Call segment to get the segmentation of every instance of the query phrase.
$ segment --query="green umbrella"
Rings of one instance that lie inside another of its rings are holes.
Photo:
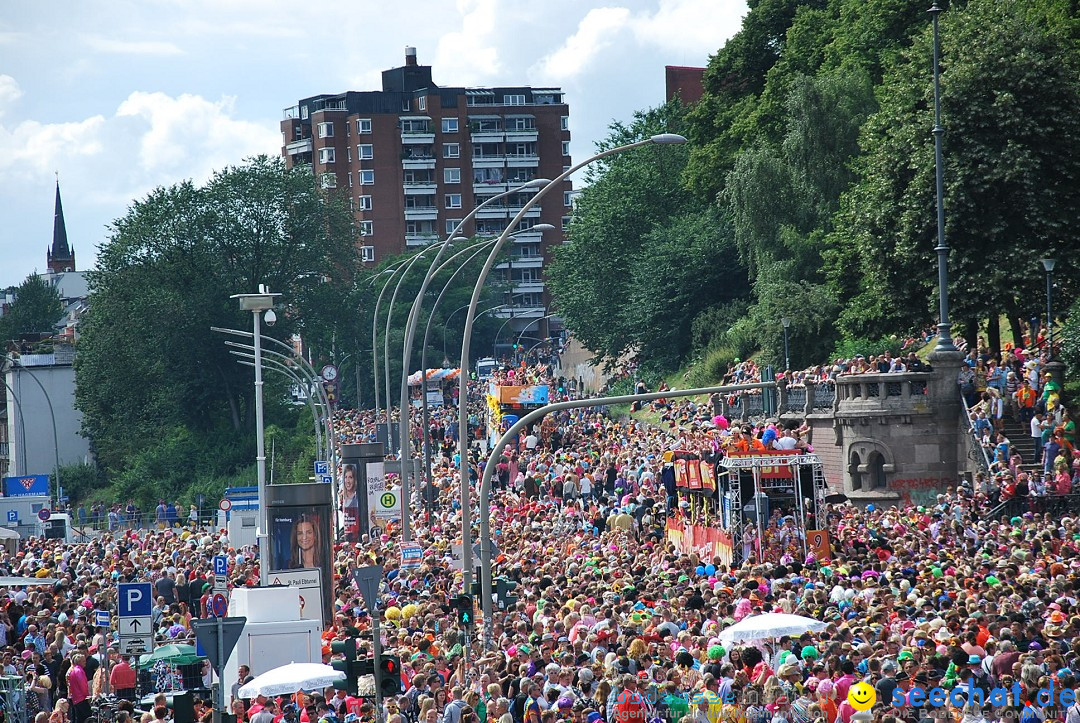
[[[156,648],[152,653],[144,655],[139,658],[139,666],[143,667],[151,665],[159,661],[166,661],[175,664],[187,664],[185,663],[177,663],[176,660],[182,658],[190,658],[199,659],[195,646],[184,644],[168,644]]]

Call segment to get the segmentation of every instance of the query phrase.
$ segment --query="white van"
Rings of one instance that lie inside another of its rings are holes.
[[[476,361],[476,371],[477,379],[483,381],[491,378],[499,366],[496,360],[492,358],[484,358]]]

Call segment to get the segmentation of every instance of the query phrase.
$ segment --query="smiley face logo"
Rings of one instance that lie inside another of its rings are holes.
[[[860,682],[850,686],[847,698],[850,705],[857,711],[867,711],[876,703],[877,695],[874,687],[865,682]]]

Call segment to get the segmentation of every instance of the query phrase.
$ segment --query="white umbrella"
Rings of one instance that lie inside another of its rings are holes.
[[[788,635],[801,635],[807,632],[817,632],[823,630],[827,627],[827,623],[803,616],[783,613],[768,613],[759,615],[747,617],[740,622],[722,631],[719,636],[724,642],[744,642]]]
[[[291,663],[263,673],[239,689],[238,697],[248,699],[261,695],[269,697],[294,693],[300,690],[315,690],[330,686],[336,681],[345,679],[345,672],[336,670],[328,665],[316,663]]]

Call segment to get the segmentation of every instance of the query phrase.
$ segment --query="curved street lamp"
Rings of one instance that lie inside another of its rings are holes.
[[[472,330],[481,289],[496,261],[504,243],[528,212],[544,195],[581,168],[600,159],[635,148],[653,144],[683,144],[687,140],[681,135],[665,133],[644,140],[607,149],[569,168],[537,192],[511,220],[493,247],[477,279],[467,313],[460,362],[463,372],[468,368]],[[471,512],[469,473],[469,452],[467,400],[468,375],[462,372],[459,376],[459,403],[458,407],[460,474],[460,486],[462,521],[463,591],[468,592],[471,586],[472,569]],[[490,576],[484,575],[482,596],[487,607],[490,607],[491,587]],[[488,521],[481,516],[482,525]],[[486,549],[482,546],[482,555]]]

